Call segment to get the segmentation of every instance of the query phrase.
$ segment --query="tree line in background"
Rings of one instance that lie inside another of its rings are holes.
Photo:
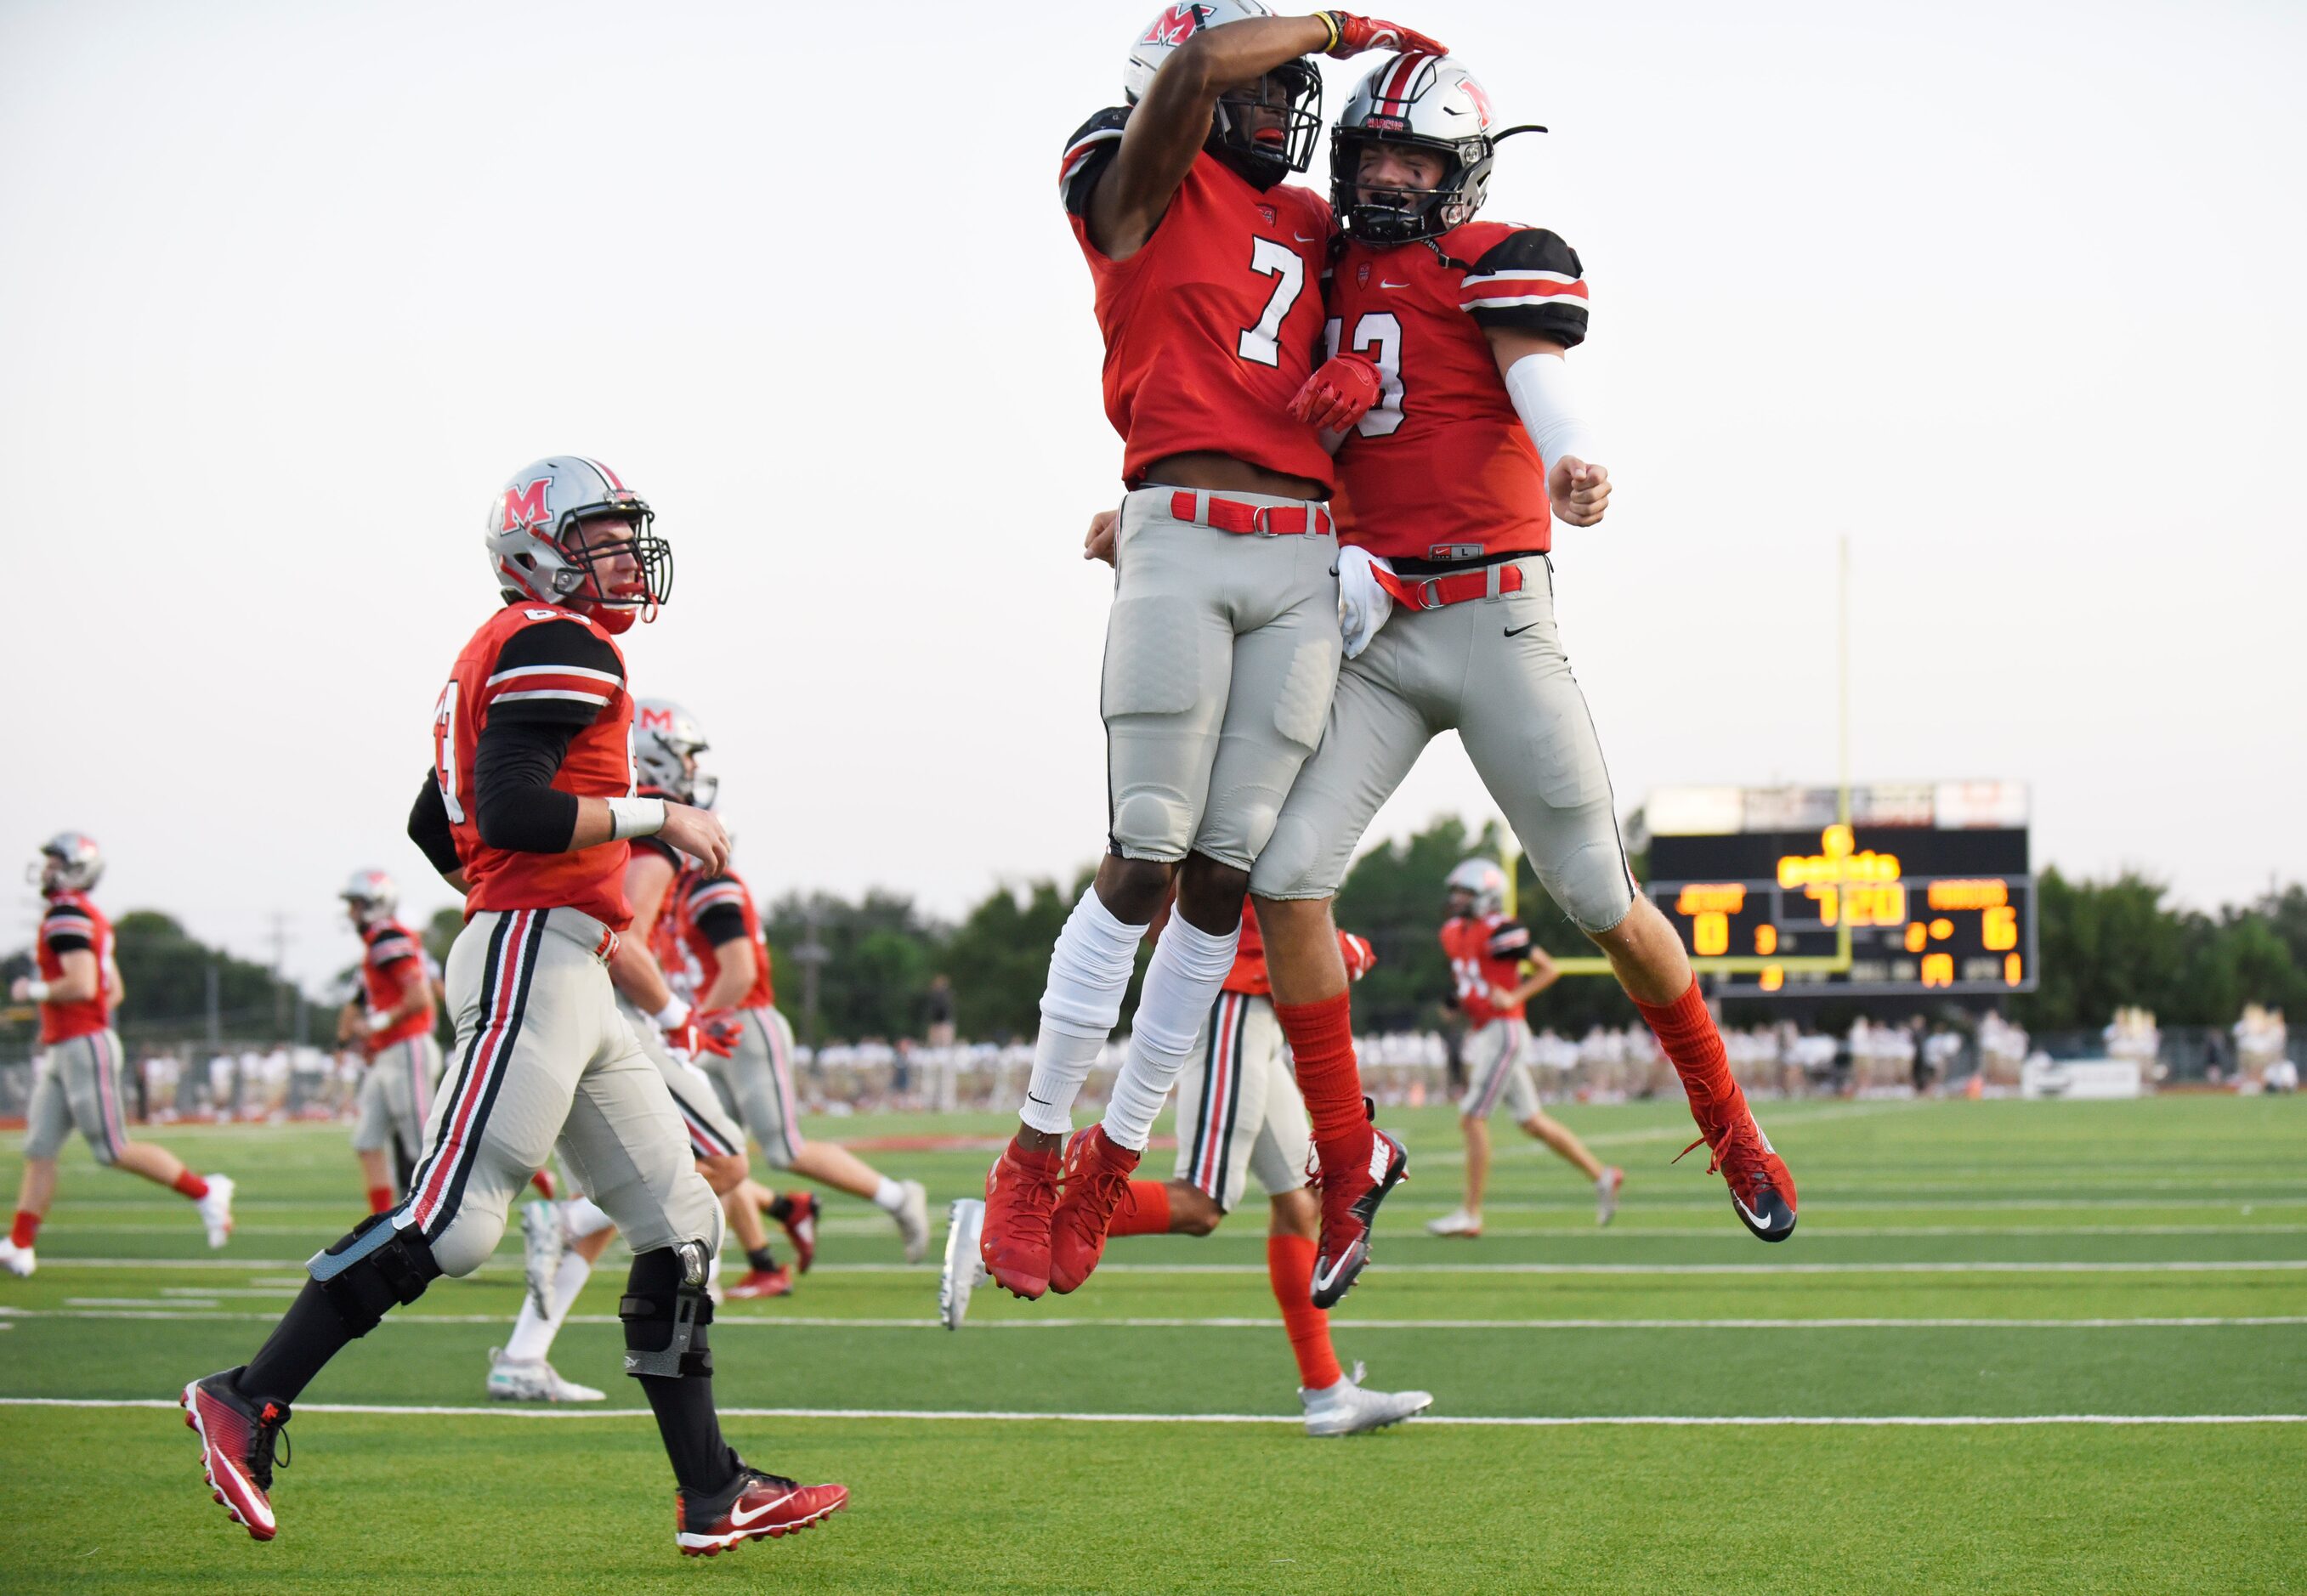
[[[953,983],[958,1034],[977,1040],[1032,1036],[1050,948],[1089,874],[1066,884],[1046,880],[996,889],[954,924],[926,917],[909,897],[875,890],[856,901],[823,892],[791,893],[765,908],[780,1007],[824,1040],[920,1037],[930,980],[941,972]],[[2248,905],[2208,913],[2172,905],[2163,886],[2131,872],[2106,882],[2072,881],[2048,868],[2037,879],[2040,988],[2003,1000],[2003,1012],[2032,1031],[2098,1028],[2123,1004],[2148,1007],[2164,1025],[2226,1025],[2254,1001],[2307,1017],[2307,887],[2294,883]],[[1370,939],[1379,961],[1356,989],[1356,1024],[1366,1030],[1419,1028],[1440,1024],[1452,982],[1435,935],[1442,914],[1444,875],[1465,857],[1497,857],[1501,839],[1496,822],[1473,833],[1456,817],[1442,817],[1410,838],[1366,851],[1339,895],[1338,923]],[[129,995],[124,1033],[196,1037],[213,1006],[227,1037],[293,1037],[295,996],[266,967],[207,948],[167,914],[135,909],[117,921],[119,959]],[[1636,1022],[1635,1011],[1608,979],[1566,978],[1535,1004],[1532,1022],[1569,1034]],[[1740,1001],[1728,1017],[1738,1024],[1792,1016],[1838,1031],[1857,1012],[1882,1013],[1886,1004],[1815,1000]],[[1536,884],[1521,866],[1521,911],[1541,945],[1557,952],[1585,951],[1584,938]],[[308,1035],[324,1044],[333,1033],[332,994],[312,994]],[[425,926],[426,943],[443,960],[461,920],[451,909]],[[0,964],[0,979],[30,969],[21,951]]]

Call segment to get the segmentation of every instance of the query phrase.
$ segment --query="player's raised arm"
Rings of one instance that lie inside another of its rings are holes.
[[[1317,53],[1344,58],[1372,49],[1422,49],[1443,54],[1443,46],[1400,25],[1334,11],[1296,18],[1253,15],[1202,27],[1199,20],[1211,7],[1179,4],[1154,21],[1134,60],[1153,57],[1150,82],[1136,95],[1115,158],[1095,181],[1085,218],[1092,243],[1111,260],[1127,259],[1149,239],[1197,154],[1216,136],[1281,157],[1293,153],[1301,140],[1308,150],[1319,130],[1320,84],[1300,58]],[[1302,171],[1303,158],[1286,163]],[[1272,182],[1283,175],[1277,161]]]

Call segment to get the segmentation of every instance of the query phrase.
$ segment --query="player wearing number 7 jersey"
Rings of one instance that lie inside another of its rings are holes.
[[[1254,0],[1166,5],[1133,46],[1125,71],[1127,106],[1098,114],[1069,140],[1060,166],[1060,198],[1095,285],[1108,417],[1124,440],[1122,525],[1100,697],[1108,736],[1109,851],[1052,950],[1032,1078],[1016,1136],[990,1174],[982,1254],[994,1280],[1024,1299],[1076,1289],[1096,1264],[1110,1219],[1235,954],[1245,884],[1291,781],[1318,738],[1340,657],[1329,457],[1315,430],[1282,409],[1314,369],[1322,318],[1316,283],[1331,226],[1325,201],[1282,179],[1308,166],[1320,124],[1317,51],[1342,56],[1426,40],[1394,25],[1338,13],[1279,18]],[[1158,940],[1108,1114],[1059,1163],[1075,1097],[1114,1026],[1139,942],[1174,884],[1178,909]],[[1347,1077],[1306,1083],[1316,1125],[1360,1116],[1349,1059]]]
[[[1370,819],[1436,735],[1454,729],[1551,896],[1601,949],[1682,1076],[1692,1111],[1743,1223],[1763,1241],[1782,1241],[1796,1226],[1796,1187],[1746,1106],[1677,935],[1632,883],[1600,745],[1556,627],[1550,559],[1552,520],[1584,527],[1600,521],[1610,491],[1567,385],[1564,354],[1587,333],[1587,290],[1578,256],[1553,233],[1476,220],[1499,139],[1488,97],[1462,66],[1439,55],[1411,52],[1380,64],[1357,89],[1334,137],[1333,193],[1344,235],[1329,278],[1334,357],[1308,383],[1291,413],[1349,428],[1340,452],[1341,585],[1347,653],[1319,752],[1303,768],[1252,878],[1277,992],[1319,968],[1342,1009],[1345,981],[1328,941],[1328,907]],[[1337,397],[1379,378],[1380,401],[1362,414]]]

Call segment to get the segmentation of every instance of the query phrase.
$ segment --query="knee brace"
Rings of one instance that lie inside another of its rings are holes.
[[[635,1377],[673,1378],[710,1376],[712,1366],[706,1329],[713,1319],[713,1305],[707,1293],[708,1257],[702,1242],[686,1241],[673,1247],[652,1250],[635,1257],[618,1310],[626,1338],[625,1372]]]
[[[442,1272],[427,1241],[416,1230],[395,1228],[390,1213],[372,1215],[339,1242],[308,1260],[308,1274],[324,1291],[355,1337],[365,1336],[392,1307],[414,1302]]]

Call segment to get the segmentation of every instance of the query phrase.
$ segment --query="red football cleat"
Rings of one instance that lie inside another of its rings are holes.
[[[809,1527],[845,1506],[848,1496],[845,1485],[828,1484],[802,1487],[792,1480],[748,1468],[726,1489],[712,1498],[693,1498],[686,1489],[676,1489],[677,1545],[683,1555],[710,1557],[743,1541],[780,1536]]]
[[[725,1289],[725,1295],[731,1300],[747,1300],[783,1297],[792,1294],[793,1288],[792,1272],[781,1265],[772,1269],[750,1269],[740,1281]]]
[[[276,1522],[269,1499],[276,1448],[290,1413],[287,1405],[271,1401],[253,1402],[237,1389],[235,1381],[240,1368],[209,1376],[185,1386],[180,1398],[186,1423],[202,1441],[202,1468],[215,1499],[257,1541],[270,1541],[276,1534]]]
[[[981,1257],[993,1282],[1023,1300],[1037,1300],[1050,1286],[1051,1268],[1051,1217],[1058,1202],[1061,1161],[1058,1152],[1024,1149],[1014,1138],[987,1175],[985,1216],[980,1244]]]
[[[780,1222],[796,1253],[796,1272],[806,1274],[812,1264],[815,1251],[815,1228],[819,1214],[819,1203],[813,1193],[802,1191],[785,1194],[789,1207],[786,1215]]]
[[[1691,1106],[1702,1133],[1678,1157],[1703,1144],[1711,1149],[1708,1174],[1720,1173],[1729,1187],[1735,1212],[1753,1234],[1767,1242],[1781,1242],[1792,1234],[1797,1224],[1797,1191],[1790,1173],[1762,1131],[1740,1091],[1720,1109],[1710,1104],[1702,1110],[1694,1098]]]
[[[1326,1163],[1315,1178],[1321,1204],[1320,1238],[1312,1282],[1311,1302],[1316,1308],[1329,1309],[1343,1297],[1368,1261],[1370,1232],[1377,1208],[1392,1189],[1406,1178],[1407,1149],[1387,1131],[1373,1129],[1368,1157],[1334,1169]]]
[[[1068,1293],[1084,1284],[1100,1261],[1113,1215],[1142,1155],[1112,1142],[1100,1124],[1075,1136],[1068,1145],[1063,1190],[1051,1221],[1050,1284],[1059,1294]]]

